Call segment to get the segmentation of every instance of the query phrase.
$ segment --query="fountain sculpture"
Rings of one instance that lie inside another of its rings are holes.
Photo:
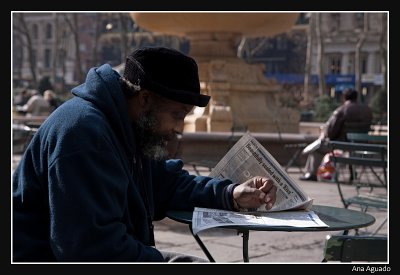
[[[216,132],[239,131],[298,133],[299,129],[299,112],[292,108],[280,107],[277,96],[282,87],[274,80],[265,78],[263,72],[264,64],[249,64],[237,56],[238,44],[243,37],[263,37],[270,36],[288,31],[294,25],[299,13],[153,13],[145,13],[131,13],[132,19],[141,27],[152,32],[186,37],[190,42],[190,49],[189,54],[198,62],[202,92],[211,96],[210,102],[206,108],[196,110],[185,119],[185,132]]]

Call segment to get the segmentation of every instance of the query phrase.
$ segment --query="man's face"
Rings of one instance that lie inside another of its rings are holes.
[[[184,119],[191,110],[193,106],[176,102],[171,100],[156,97],[154,102],[147,111],[144,112],[134,124],[134,130],[139,147],[145,156],[157,160],[165,159],[169,155],[168,146],[168,142],[172,142],[177,139],[177,135],[182,134],[184,126]]]

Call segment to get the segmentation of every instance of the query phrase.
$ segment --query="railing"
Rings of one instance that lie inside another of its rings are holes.
[[[13,118],[13,124],[24,124],[30,126],[38,126],[42,124],[47,117],[48,116],[29,116],[13,115],[12,120]]]
[[[216,164],[239,139],[244,133],[242,132],[193,132],[191,133],[184,133],[173,150],[172,157],[180,158],[186,163],[206,163],[212,166],[212,164]],[[260,133],[252,132],[251,134],[272,154],[281,165],[286,165],[298,148],[287,146],[289,144],[309,143],[315,140],[318,136],[290,133]],[[305,159],[301,161],[305,162]]]

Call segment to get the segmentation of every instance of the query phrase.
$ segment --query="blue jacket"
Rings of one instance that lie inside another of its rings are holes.
[[[234,185],[230,180],[219,180],[208,177],[191,175],[182,168],[184,163],[180,160],[155,161],[139,156],[136,150],[133,131],[128,116],[126,101],[118,81],[119,75],[107,64],[89,71],[85,83],[71,90],[74,96],[55,110],[41,126],[29,145],[13,175],[13,261],[123,261],[154,262],[163,260],[161,254],[154,246],[152,220],[160,220],[166,217],[166,210],[192,210],[195,206],[225,209],[232,209],[232,192]],[[139,184],[137,178],[143,178],[144,182]]]

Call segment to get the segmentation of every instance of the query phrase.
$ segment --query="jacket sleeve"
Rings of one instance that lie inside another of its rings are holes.
[[[340,108],[337,108],[332,114],[328,120],[326,124],[326,135],[329,139],[334,140],[338,138],[339,136],[344,123],[344,118],[343,113]]]
[[[190,211],[197,207],[202,207],[232,210],[234,209],[232,196],[233,190],[239,183],[234,183],[229,179],[220,179],[203,176],[190,175],[187,171],[183,169],[183,163],[181,159],[170,160],[158,165],[157,172],[152,175],[156,175],[153,182],[155,187],[155,191],[156,219],[164,218],[165,211],[172,209],[175,210],[186,210]]]
[[[81,152],[60,157],[49,167],[50,239],[52,249],[58,261],[121,261],[156,262],[164,260],[161,253],[153,247],[145,245],[136,239],[134,234],[128,234],[128,229],[123,221],[124,211],[126,211],[128,178],[124,169],[116,155],[107,151],[102,151],[86,152]]]

